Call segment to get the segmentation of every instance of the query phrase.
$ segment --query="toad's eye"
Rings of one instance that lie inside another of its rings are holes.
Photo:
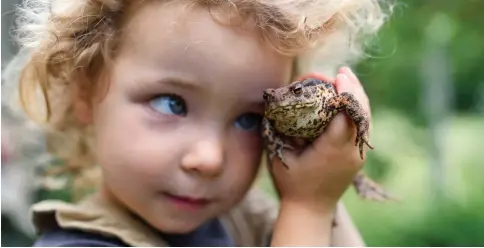
[[[293,94],[298,95],[302,93],[302,86],[300,85],[295,85],[292,90]]]
[[[170,115],[178,115],[185,116],[187,111],[185,101],[180,97],[175,95],[164,95],[153,99],[149,102],[150,106],[155,110],[163,114]]]

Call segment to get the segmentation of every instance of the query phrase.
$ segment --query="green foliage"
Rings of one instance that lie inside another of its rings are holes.
[[[2,225],[1,238],[1,246],[4,247],[26,247],[31,246],[33,242],[33,238],[28,236],[21,232],[17,230],[16,226],[14,226],[11,220],[5,216],[2,215],[2,219],[1,221]]]
[[[423,82],[421,75],[422,68],[428,68],[423,59],[427,50],[426,42],[428,42],[426,34],[427,28],[437,15],[446,16],[449,25],[441,26],[440,29],[450,29],[451,37],[448,46],[449,62],[452,68],[450,73],[452,78],[454,95],[451,103],[455,111],[464,112],[471,112],[476,111],[476,106],[479,99],[479,85],[484,83],[484,71],[480,69],[484,63],[484,25],[484,16],[480,12],[484,7],[484,1],[426,1],[408,0],[406,1],[398,1],[392,17],[379,34],[374,47],[370,52],[371,58],[356,66],[357,72],[372,102],[372,109],[391,108],[405,114],[414,121],[422,124],[424,115],[420,109]],[[439,30],[430,30],[435,32],[434,36],[438,36]]]
[[[427,154],[419,139],[414,138],[418,135],[424,133],[425,129],[418,128],[400,117],[390,112],[382,112],[375,116],[375,131],[374,135],[375,150],[368,153],[369,157],[366,170],[373,171],[374,164],[381,168],[382,164],[375,164],[374,161],[383,162],[386,168],[384,177],[374,178],[400,199],[400,203],[378,203],[363,201],[358,198],[353,190],[349,190],[344,197],[344,201],[362,235],[369,246],[484,246],[484,210],[484,201],[482,197],[484,193],[484,182],[481,175],[484,171],[484,159],[478,152],[484,145],[484,140],[476,138],[484,136],[484,129],[479,128],[484,126],[484,118],[459,116],[451,119],[446,141],[446,148],[443,185],[438,186],[443,189],[444,195],[440,196],[433,191],[432,179],[433,175],[428,165],[429,154]]]

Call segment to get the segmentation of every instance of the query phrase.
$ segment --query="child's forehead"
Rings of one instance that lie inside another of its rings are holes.
[[[279,54],[267,43],[262,42],[256,33],[247,31],[243,32],[232,27],[222,26],[215,21],[207,9],[199,8],[186,9],[180,4],[154,4],[140,9],[134,15],[127,28],[126,41],[121,49],[147,64],[152,64],[170,70],[182,70],[186,73],[196,72],[197,76],[211,82],[218,81],[226,82],[227,86],[235,85],[231,82],[253,82],[238,86],[245,89],[256,91],[260,88],[273,87],[289,80],[292,59]],[[191,15],[186,15],[188,10]]]
[[[234,27],[223,26],[214,21],[208,10],[202,8],[186,10],[181,6],[175,5],[163,5],[157,4],[151,7],[140,9],[140,15],[134,18],[128,29],[127,42],[123,48],[147,59],[151,59],[166,67],[177,67],[183,64],[186,68],[211,66],[214,70],[208,70],[207,73],[213,73],[223,74],[227,67],[234,69],[233,73],[239,72],[247,78],[260,75],[263,70],[265,76],[280,77],[282,69],[285,73],[291,69],[286,64],[293,59],[278,53],[269,43],[261,41],[257,33],[248,30],[242,31]],[[190,10],[190,15],[179,15],[185,12]]]

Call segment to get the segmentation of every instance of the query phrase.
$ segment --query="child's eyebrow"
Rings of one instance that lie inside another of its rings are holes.
[[[202,86],[199,82],[184,79],[175,77],[165,77],[167,78],[163,78],[157,81],[159,84],[168,85],[176,87],[188,89],[193,90],[202,88]]]

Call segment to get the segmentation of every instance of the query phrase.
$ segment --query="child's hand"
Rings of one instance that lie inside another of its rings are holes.
[[[297,205],[311,210],[333,211],[340,198],[364,163],[360,156],[358,148],[355,144],[356,132],[355,126],[344,113],[339,113],[331,122],[321,136],[301,153],[297,155],[294,151],[285,150],[284,156],[290,169],[286,169],[281,163],[279,159],[275,158],[272,170],[273,179],[283,204]],[[368,99],[359,81],[349,68],[341,68],[335,80],[322,76],[315,76],[323,79],[335,83],[338,93],[349,92],[353,94],[362,105],[369,115],[370,108]]]

